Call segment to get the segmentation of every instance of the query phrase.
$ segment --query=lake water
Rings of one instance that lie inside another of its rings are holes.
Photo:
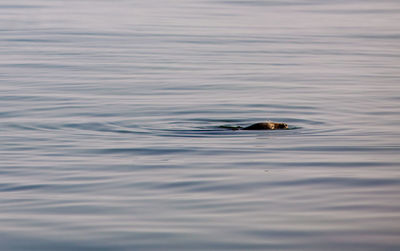
[[[189,0],[107,1],[1,0],[0,6],[0,250],[400,250],[400,1],[337,0],[333,1],[315,0]],[[235,131],[223,129],[218,126],[244,126],[267,120],[287,122],[291,130],[269,131]]]

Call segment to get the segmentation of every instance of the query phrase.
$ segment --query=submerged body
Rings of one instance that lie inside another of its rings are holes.
[[[235,126],[220,126],[220,128],[222,128],[234,130],[273,130],[284,129],[288,129],[288,125],[286,123],[268,122],[259,122],[261,123],[256,123],[251,125],[247,127]]]
[[[257,123],[247,127],[241,129],[244,130],[271,130],[284,129],[288,129],[288,125],[285,123],[267,122],[260,122],[262,123]]]

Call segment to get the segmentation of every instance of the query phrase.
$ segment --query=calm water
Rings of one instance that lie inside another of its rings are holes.
[[[105,1],[1,0],[0,5],[0,245],[2,250],[400,250],[400,2],[396,0],[374,1],[274,0],[133,0]],[[266,120],[287,122],[292,130],[280,131],[232,131],[217,128],[222,125],[243,126]]]

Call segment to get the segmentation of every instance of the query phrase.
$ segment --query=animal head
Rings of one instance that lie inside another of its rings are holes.
[[[275,129],[287,129],[288,127],[289,126],[285,123],[275,123],[274,128]]]

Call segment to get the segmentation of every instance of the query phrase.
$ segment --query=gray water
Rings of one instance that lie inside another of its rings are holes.
[[[400,2],[396,0],[337,0],[333,1],[315,0],[280,1],[266,0],[131,0],[107,1],[1,0],[0,5],[0,250],[400,250]],[[290,130],[270,131],[230,131],[218,126],[244,126],[267,120],[289,123]]]

